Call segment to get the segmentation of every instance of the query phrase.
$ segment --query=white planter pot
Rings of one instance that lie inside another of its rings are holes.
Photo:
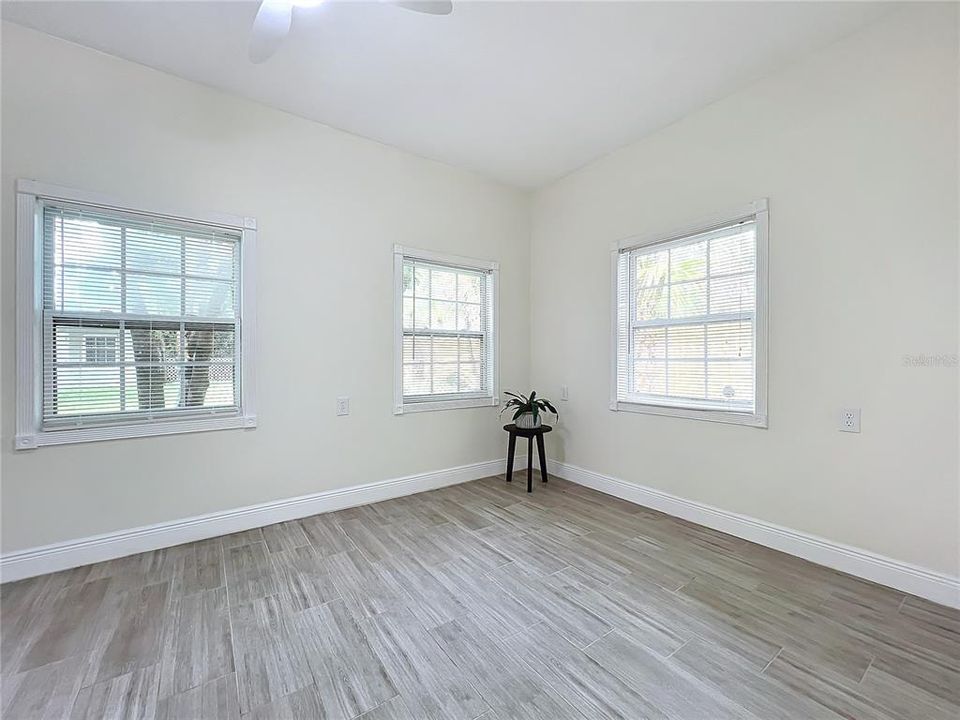
[[[534,421],[534,416],[530,413],[525,413],[517,418],[515,422],[516,426],[521,429],[533,429],[541,426],[541,421],[539,415]]]

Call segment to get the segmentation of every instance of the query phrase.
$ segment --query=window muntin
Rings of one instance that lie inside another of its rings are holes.
[[[399,251],[398,298],[398,394],[396,411],[495,404],[495,384],[494,325],[496,268],[487,263],[472,264],[466,259]]]
[[[764,346],[760,332],[760,248],[765,239],[765,205],[762,212],[713,225],[708,229],[691,231],[662,240],[617,250],[615,269],[616,292],[614,408],[646,410],[752,424],[765,424],[761,356]]]
[[[40,207],[42,227],[42,331],[41,430],[219,414],[239,414],[240,355],[237,342],[240,332],[240,231],[60,201],[43,200]]]

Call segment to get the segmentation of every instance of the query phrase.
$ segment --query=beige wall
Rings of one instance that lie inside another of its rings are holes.
[[[501,263],[501,382],[506,387],[526,387],[528,367],[528,196],[451,168],[9,24],[2,25],[2,439],[2,542],[4,552],[266,501],[503,457],[505,442],[493,407],[393,416],[393,243],[497,260]],[[64,185],[141,203],[257,217],[258,221],[258,429],[231,431],[96,443],[14,452],[14,184],[19,176]],[[335,417],[335,397],[351,397],[351,416]]]
[[[535,195],[532,234],[532,383],[554,395],[564,383],[570,387],[561,432],[554,434],[551,452],[571,464],[951,574],[958,575],[958,368],[903,367],[904,354],[958,353],[958,69],[957,6],[912,7],[637,143],[597,161]],[[613,239],[670,229],[760,197],[770,198],[770,280],[769,430],[609,411],[610,246]],[[837,414],[844,407],[862,407],[862,434],[838,433]]]

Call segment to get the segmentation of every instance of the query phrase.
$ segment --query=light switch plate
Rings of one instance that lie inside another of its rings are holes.
[[[349,397],[338,397],[337,399],[336,412],[337,416],[344,416],[349,415],[350,411],[350,402]]]

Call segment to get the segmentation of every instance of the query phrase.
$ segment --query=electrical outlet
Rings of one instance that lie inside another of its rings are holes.
[[[569,398],[568,387],[567,385],[562,385],[561,388],[561,400],[566,402]]]
[[[839,430],[843,432],[859,433],[861,425],[861,412],[859,408],[850,408],[841,410],[839,421]]]
[[[348,397],[337,397],[336,414],[339,416],[344,416],[349,415],[350,411],[350,401]]]

